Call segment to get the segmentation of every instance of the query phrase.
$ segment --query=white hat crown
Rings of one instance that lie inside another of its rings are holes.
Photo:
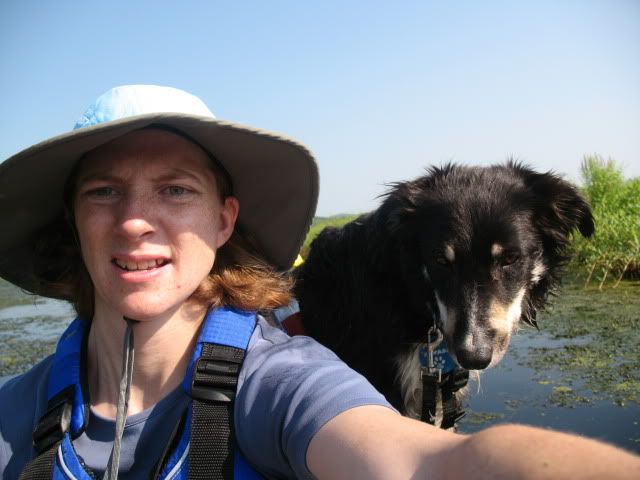
[[[125,118],[152,113],[178,113],[215,119],[214,115],[203,102],[197,97],[184,91],[175,88],[152,85],[127,85],[112,88],[96,99],[74,125],[74,130]]]

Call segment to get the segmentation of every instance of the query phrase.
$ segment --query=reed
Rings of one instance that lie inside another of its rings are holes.
[[[606,284],[616,288],[624,278],[640,278],[640,178],[625,179],[622,167],[612,159],[605,160],[596,154],[584,158],[581,169],[583,183],[583,191],[591,204],[596,225],[596,234],[588,240],[576,235],[573,243],[574,255],[570,267],[577,275],[584,275],[584,288],[594,283],[601,291]]]

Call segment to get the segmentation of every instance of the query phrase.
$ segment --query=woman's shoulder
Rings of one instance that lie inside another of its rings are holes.
[[[306,466],[306,452],[311,439],[324,424],[345,410],[364,405],[390,405],[365,379],[342,362],[334,353],[311,338],[301,335],[292,337],[260,318],[252,336],[239,379],[234,415],[237,441],[245,456],[261,471],[283,478],[312,478]]]
[[[276,351],[285,350],[288,354],[297,353],[294,357],[290,357],[293,362],[299,355],[311,356],[332,361],[339,359],[333,352],[310,337],[303,335],[290,335],[284,331],[282,327],[268,320],[264,317],[259,315],[257,324],[248,346],[248,352],[255,354],[256,352],[263,353],[268,350],[271,355]]]

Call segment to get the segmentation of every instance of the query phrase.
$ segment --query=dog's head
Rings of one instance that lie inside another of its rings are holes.
[[[395,185],[385,201],[389,228],[395,235],[403,252],[404,270],[421,277],[422,291],[414,294],[414,302],[429,302],[437,313],[450,353],[463,368],[481,369],[497,364],[505,354],[512,334],[520,321],[535,325],[536,311],[544,306],[548,295],[558,283],[561,268],[566,260],[565,251],[573,230],[578,229],[583,236],[592,235],[594,228],[590,207],[574,186],[551,173],[538,173],[517,163],[510,162],[506,165],[485,168],[451,166],[431,169],[428,174],[412,182]]]

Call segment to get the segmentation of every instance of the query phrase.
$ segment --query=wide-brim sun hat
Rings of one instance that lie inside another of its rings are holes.
[[[34,272],[35,246],[39,232],[62,214],[64,186],[75,165],[84,154],[132,131],[153,126],[164,126],[184,134],[202,147],[220,163],[230,176],[234,195],[240,202],[238,225],[242,231],[250,233],[266,260],[279,270],[290,269],[309,229],[316,208],[318,193],[318,169],[312,154],[304,145],[283,135],[217,119],[200,99],[186,92],[174,88],[149,85],[132,85],[113,88],[98,98],[80,118],[72,131],[46,140],[16,154],[0,164],[0,276],[26,290],[38,294],[43,294],[40,280]]]

